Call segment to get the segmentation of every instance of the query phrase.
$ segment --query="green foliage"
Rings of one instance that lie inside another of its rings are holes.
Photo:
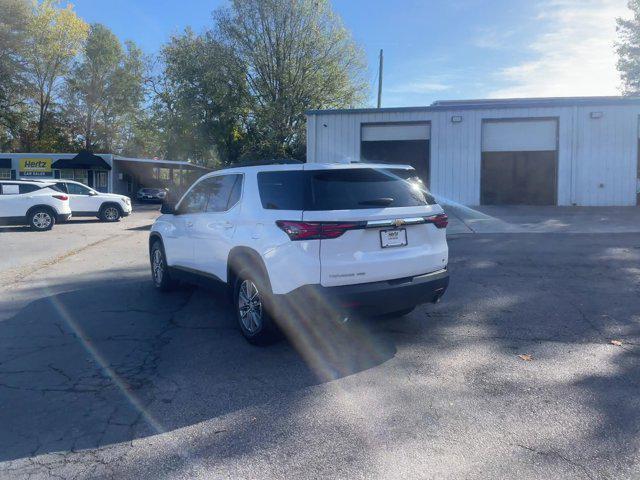
[[[181,35],[173,36],[161,53],[163,68],[162,74],[156,78],[153,87],[156,94],[155,111],[158,122],[163,132],[167,157],[193,160],[199,163],[212,165],[233,162],[238,158],[241,146],[238,133],[243,112],[243,101],[245,97],[244,68],[232,51],[208,34],[196,35],[189,29]]]
[[[234,52],[246,67],[246,79],[249,91],[247,102],[250,113],[247,128],[247,152],[260,156],[290,156],[300,158],[304,156],[305,134],[305,109],[350,107],[362,103],[366,96],[367,85],[363,78],[366,66],[363,52],[355,43],[337,15],[333,12],[327,0],[233,0],[230,8],[218,10],[215,14],[217,36]]]
[[[88,25],[75,14],[71,5],[62,8],[57,0],[43,0],[39,3],[34,2],[27,24],[27,38],[24,59],[29,84],[33,100],[38,108],[37,140],[41,140],[45,130],[53,95],[59,79],[65,75],[72,60],[81,48],[88,32]]]
[[[128,42],[124,50],[117,37],[103,25],[93,24],[91,28],[80,59],[75,63],[66,81],[65,98],[65,109],[68,118],[73,119],[76,134],[84,141],[84,148],[91,150],[113,151],[119,147],[130,117],[139,111],[144,98],[143,81],[146,70],[146,63],[142,53],[132,42]]]
[[[244,157],[305,157],[305,109],[359,106],[366,97],[364,55],[326,0],[231,0],[229,7],[216,10],[211,30],[198,35],[188,29],[170,39],[160,51],[155,68],[134,42],[123,42],[102,24],[88,25],[75,14],[72,5],[55,0],[0,0],[0,149],[23,151],[76,151],[82,148],[136,156],[190,160],[208,166],[233,163]]]
[[[624,93],[628,95],[636,95],[640,94],[640,0],[629,0],[628,5],[629,9],[633,12],[633,17],[629,19],[617,18],[617,30],[619,40],[616,45],[616,49],[619,57],[617,67],[620,72],[624,86]]]
[[[23,58],[26,39],[28,21],[30,9],[30,3],[26,0],[0,0],[0,50],[0,148],[4,149],[11,148],[20,127],[26,119],[26,90],[25,86]]]

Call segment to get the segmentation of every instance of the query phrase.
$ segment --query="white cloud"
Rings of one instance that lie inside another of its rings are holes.
[[[505,82],[507,86],[489,93],[491,97],[583,96],[596,95],[619,95],[620,78],[616,68],[617,58],[614,49],[614,43],[616,39],[616,17],[629,16],[629,11],[626,7],[626,0],[548,0],[541,3],[538,16],[535,20],[542,31],[525,52],[533,55],[534,59],[502,69],[497,75],[497,79]]]
[[[384,90],[390,93],[407,94],[421,94],[437,92],[447,90],[452,87],[447,84],[435,81],[418,81],[416,82],[410,82],[398,85],[392,86]]]

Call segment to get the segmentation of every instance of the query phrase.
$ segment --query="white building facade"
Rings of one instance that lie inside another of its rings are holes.
[[[436,195],[466,205],[518,204],[600,206],[638,206],[640,117],[640,98],[622,97],[568,98],[456,101],[440,101],[426,107],[307,111],[307,162],[378,161],[382,162],[412,164]]]
[[[78,181],[102,192],[134,195],[139,187],[158,187],[172,185],[188,186],[196,178],[210,170],[187,162],[155,159],[131,158],[110,154],[99,153],[95,154],[84,151],[79,153],[0,153],[0,179],[65,179]]]

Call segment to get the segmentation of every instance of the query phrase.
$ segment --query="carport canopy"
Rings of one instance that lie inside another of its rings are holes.
[[[211,169],[184,161],[179,161],[155,159],[132,158],[128,157],[116,156],[114,154],[113,160],[132,166],[144,166],[165,168],[179,170],[181,169],[186,170],[198,170],[204,172],[210,171]]]
[[[111,170],[112,168],[102,157],[94,154],[87,150],[83,150],[71,159],[59,159],[52,164],[52,168],[57,169],[96,169]]]
[[[127,185],[127,191],[131,193],[141,187],[166,187],[168,182],[175,187],[177,187],[176,191],[181,191],[185,185],[190,185],[196,178],[209,172],[211,169],[197,165],[184,161],[178,161],[155,159],[133,158],[118,156],[113,156],[113,164],[115,169],[118,174],[114,181],[126,181],[120,174],[128,174]],[[164,169],[166,176],[161,176]],[[177,178],[173,175],[177,174]]]

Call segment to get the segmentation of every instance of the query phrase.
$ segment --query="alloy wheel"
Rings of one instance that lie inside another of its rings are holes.
[[[107,207],[105,211],[105,218],[110,221],[115,221],[118,217],[118,212],[116,208],[114,207]]]
[[[153,252],[152,263],[152,268],[154,280],[157,285],[161,285],[164,273],[164,265],[162,253],[160,249],[156,248]]]
[[[34,226],[38,229],[46,229],[51,225],[52,221],[50,214],[43,212],[37,212],[33,217],[32,221]]]
[[[244,280],[240,286],[238,298],[238,310],[243,327],[252,335],[261,329],[263,321],[263,308],[259,292],[255,284],[249,280]]]

